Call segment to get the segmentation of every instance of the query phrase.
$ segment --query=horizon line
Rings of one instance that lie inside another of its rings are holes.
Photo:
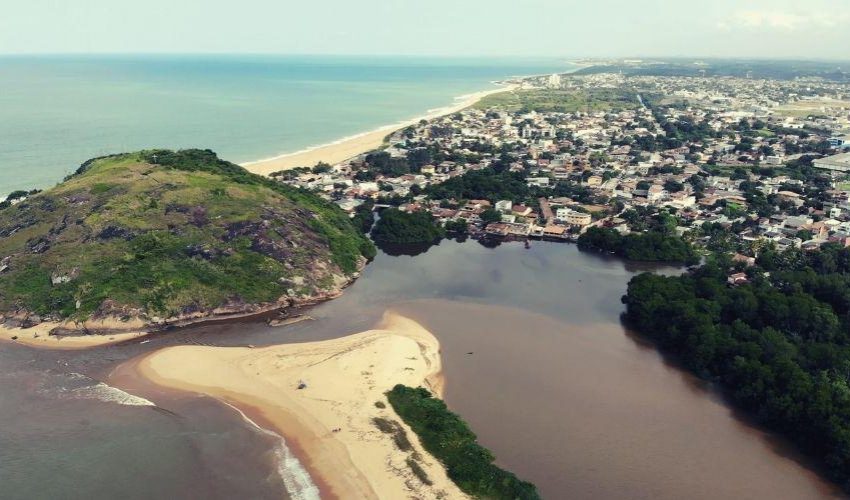
[[[713,55],[709,56],[689,55],[634,55],[600,56],[565,55],[521,55],[507,54],[503,55],[487,54],[423,54],[401,53],[341,53],[319,52],[314,53],[300,52],[230,52],[216,51],[158,52],[154,51],[148,52],[137,51],[117,52],[102,51],[92,52],[70,51],[72,52],[0,52],[0,57],[33,57],[134,56],[238,56],[255,57],[260,56],[275,57],[324,57],[377,58],[404,57],[419,58],[464,59],[476,58],[481,59],[547,59],[552,60],[561,59],[567,62],[582,60],[600,61],[605,60],[623,61],[629,60],[701,60],[752,61],[815,62],[829,62],[850,63],[850,59],[826,58],[822,57],[808,58],[797,56],[727,56]]]

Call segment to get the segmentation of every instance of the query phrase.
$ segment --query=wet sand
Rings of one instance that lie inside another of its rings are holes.
[[[52,323],[46,322],[27,329],[0,326],[0,341],[5,342],[16,343],[38,348],[69,350],[85,349],[114,344],[144,337],[150,333],[144,331],[122,332],[113,334],[95,335],[52,336],[48,333],[54,328],[61,326],[61,323]]]
[[[378,329],[332,340],[256,348],[193,346],[176,346],[158,350],[134,362],[134,369],[145,378],[163,387],[208,395],[236,407],[258,423],[266,423],[292,443],[312,476],[320,478],[318,485],[322,493],[341,498],[399,498],[411,495],[433,498],[445,494],[450,498],[464,498],[463,494],[446,476],[442,466],[422,449],[411,430],[402,424],[433,485],[425,485],[414,476],[405,462],[412,454],[397,448],[391,436],[378,430],[372,421],[375,416],[402,422],[388,406],[379,409],[374,403],[386,401],[384,393],[398,383],[414,386],[426,385],[439,394],[441,366],[438,341],[417,323],[393,313],[387,313]],[[302,380],[307,387],[297,389]]]

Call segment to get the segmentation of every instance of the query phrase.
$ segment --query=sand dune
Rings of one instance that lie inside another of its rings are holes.
[[[198,346],[174,346],[157,351],[135,362],[136,370],[144,377],[161,386],[208,395],[227,402],[285,437],[318,484],[322,494],[343,498],[465,498],[464,494],[448,479],[442,466],[422,448],[413,432],[402,423],[386,401],[384,393],[398,383],[414,386],[425,385],[440,393],[440,368],[439,343],[432,334],[413,321],[388,312],[377,329],[334,340],[251,349]],[[372,420],[379,417],[399,422],[412,443],[413,450],[401,451],[391,435],[380,431]],[[406,460],[416,457],[433,485],[426,485],[413,474]],[[302,380],[307,387],[297,388]]]

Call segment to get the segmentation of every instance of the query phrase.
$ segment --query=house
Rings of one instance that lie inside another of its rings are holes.
[[[566,228],[563,226],[553,225],[549,225],[543,228],[543,236],[556,237],[563,237],[566,233]]]
[[[647,191],[647,201],[654,202],[660,200],[663,196],[664,190],[662,186],[658,185],[652,185]]]
[[[596,175],[592,175],[586,180],[586,185],[590,187],[600,186],[601,185],[603,180],[601,176]]]
[[[491,207],[491,203],[487,200],[469,200],[466,205],[467,208],[472,209],[486,209]]]
[[[524,217],[529,216],[532,212],[532,208],[522,205],[514,205],[511,210],[513,214],[520,217]]]
[[[736,286],[748,283],[748,279],[746,273],[736,273],[731,275],[727,278],[727,282],[729,285]]]
[[[739,262],[743,263],[749,267],[755,265],[755,257],[749,257],[739,253],[736,253],[732,258],[732,262]]]
[[[589,225],[592,221],[592,217],[590,213],[579,212],[565,207],[557,208],[555,219],[569,225],[583,227]]]
[[[533,187],[550,187],[550,181],[549,177],[528,177],[526,180],[528,186]]]
[[[504,213],[511,212],[513,205],[512,201],[508,200],[500,200],[495,203],[495,209],[500,212]]]

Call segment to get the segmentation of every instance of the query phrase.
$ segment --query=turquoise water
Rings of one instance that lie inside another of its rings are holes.
[[[270,157],[335,140],[423,114],[427,110],[450,104],[456,96],[491,88],[491,81],[513,76],[572,70],[574,66],[562,60],[454,59],[382,57],[292,56],[0,56],[0,196],[16,189],[51,187],[86,159],[103,154],[156,147],[178,148],[197,147],[214,149],[224,158],[238,163]]]

